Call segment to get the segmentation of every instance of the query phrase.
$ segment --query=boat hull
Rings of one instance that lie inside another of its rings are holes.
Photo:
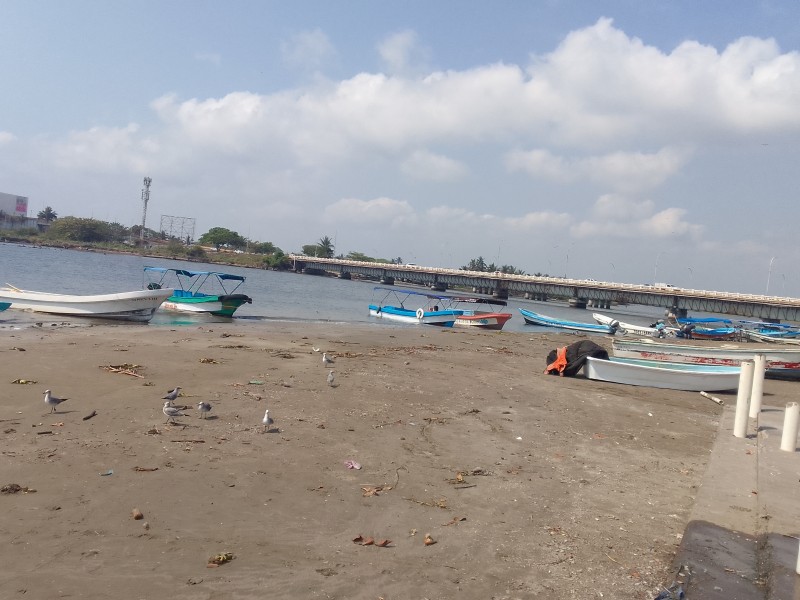
[[[4,311],[10,307],[11,306],[11,302],[0,302],[0,312]]]
[[[369,305],[369,314],[374,317],[394,321],[412,324],[421,324],[445,327],[452,327],[460,311],[423,311],[421,316],[419,316],[419,311],[415,311],[398,307],[390,306],[385,306]]]
[[[614,334],[615,328],[609,325],[586,323],[582,323],[556,319],[520,308],[519,310],[527,324],[565,329],[569,330],[609,334]]]
[[[1,288],[0,293],[0,301],[11,303],[14,309],[57,315],[65,315],[142,322],[149,321],[158,307],[172,294],[173,289],[145,290],[109,294],[87,295],[73,295],[6,288]]]
[[[194,314],[198,315],[207,314],[215,316],[232,317],[237,309],[243,305],[252,301],[248,296],[241,294],[234,295],[212,296],[199,296],[185,297],[172,295],[161,305],[161,309],[169,311]]]
[[[464,314],[458,316],[455,321],[454,326],[459,328],[464,327],[469,327],[493,330],[501,330],[505,324],[512,316],[510,313],[495,313],[475,311],[465,311]]]
[[[599,313],[593,313],[592,315],[597,323],[609,326],[616,322],[618,325],[616,332],[628,335],[658,336],[660,331],[658,328],[631,324],[620,321],[606,315]]]
[[[584,374],[589,379],[636,386],[689,391],[720,391],[737,389],[741,370],[739,367],[730,367],[629,359],[616,357],[606,360],[588,357],[584,369]]]
[[[614,356],[621,357],[684,363],[731,366],[738,366],[744,360],[752,360],[757,353],[765,356],[767,365],[766,375],[770,377],[795,379],[800,377],[800,349],[747,348],[737,347],[700,346],[643,341],[614,340],[612,347]]]

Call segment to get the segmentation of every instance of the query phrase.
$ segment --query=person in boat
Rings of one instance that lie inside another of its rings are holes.
[[[696,327],[696,325],[691,323],[687,323],[681,327],[680,331],[681,337],[692,340],[693,336],[692,332]]]
[[[654,325],[655,329],[657,330],[656,335],[659,338],[666,338],[666,325],[663,320],[658,320]]]

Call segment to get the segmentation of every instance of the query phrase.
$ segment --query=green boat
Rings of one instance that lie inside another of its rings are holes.
[[[145,266],[144,271],[149,280],[147,289],[175,288],[173,294],[162,303],[160,309],[200,315],[204,314],[231,318],[240,306],[252,303],[252,299],[246,295],[235,291],[246,282],[244,276],[212,271],[192,271],[181,269]]]

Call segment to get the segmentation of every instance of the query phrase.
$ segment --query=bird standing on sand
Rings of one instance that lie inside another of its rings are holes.
[[[202,418],[204,419],[206,418],[206,414],[212,410],[212,404],[205,402],[199,402],[197,406]]]
[[[179,397],[181,389],[183,388],[179,387],[176,387],[171,391],[167,393],[168,394],[161,398],[169,401],[170,406],[172,402]]]
[[[168,399],[164,404],[162,411],[167,418],[168,418],[167,423],[174,422],[175,417],[187,416],[177,408],[170,405],[170,401]]]
[[[47,406],[51,407],[51,413],[56,413],[56,407],[61,403],[69,399],[67,398],[58,398],[52,395],[49,389],[44,392],[44,401]]]
[[[274,421],[269,415],[269,409],[267,409],[262,420],[262,423],[264,427],[264,432],[267,432],[269,427],[274,423]]]
[[[333,370],[330,370],[328,375],[327,378],[327,382],[329,386],[333,386],[335,378]]]
[[[322,361],[324,366],[327,366],[334,363],[335,361],[325,353],[323,351]]]

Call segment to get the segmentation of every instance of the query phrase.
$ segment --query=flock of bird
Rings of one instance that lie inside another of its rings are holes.
[[[161,398],[165,400],[162,411],[167,418],[167,423],[176,423],[175,418],[188,416],[183,411],[188,407],[177,407],[172,404],[180,395],[182,388],[177,386]],[[44,402],[50,409],[51,414],[57,412],[57,407],[63,402],[67,401],[70,398],[59,398],[53,395],[49,389],[44,391]],[[269,409],[266,409],[262,419],[263,431],[267,432],[274,423],[274,419],[270,415]],[[210,403],[201,401],[197,404],[197,408],[200,413],[201,418],[205,419],[207,414],[213,409]],[[327,353],[323,352],[322,359],[323,366],[327,368],[335,362]],[[333,387],[335,378],[333,369],[329,369],[327,377],[327,382],[329,386]],[[319,348],[313,348],[314,352],[319,352]]]

